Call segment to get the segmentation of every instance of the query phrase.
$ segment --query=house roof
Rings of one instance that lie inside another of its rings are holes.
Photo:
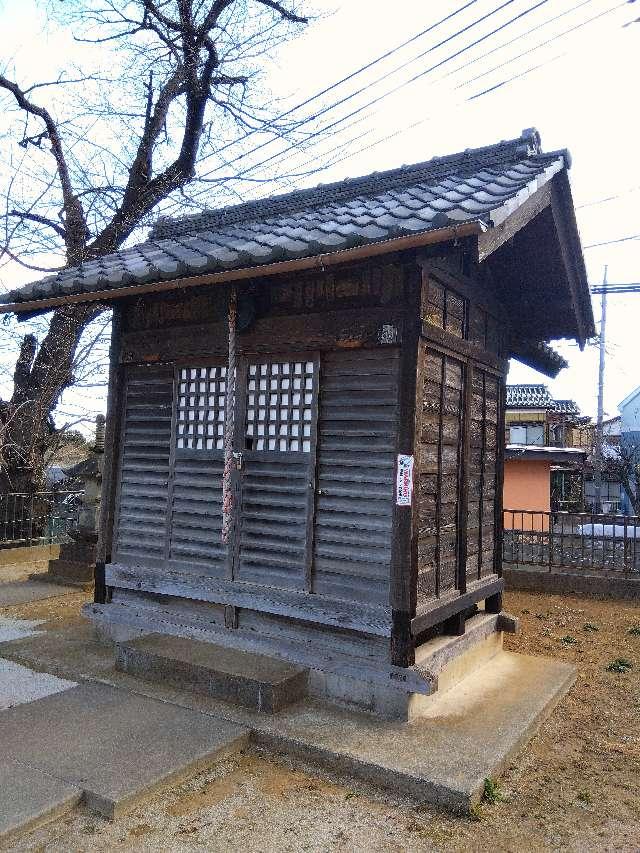
[[[513,409],[543,409],[563,414],[580,415],[580,410],[575,401],[567,399],[555,400],[551,395],[546,385],[541,383],[533,384],[512,384],[506,386],[506,407]]]
[[[575,401],[567,399],[561,400],[553,400],[553,410],[559,413],[563,414],[580,415],[580,410]]]
[[[618,404],[618,409],[622,410],[632,403],[635,398],[640,394],[640,386],[638,386]]]
[[[68,297],[106,298],[125,295],[144,284],[267,265],[289,260],[321,256],[362,245],[388,243],[390,252],[404,247],[392,241],[402,238],[442,231],[442,239],[452,239],[451,226],[476,223],[475,233],[500,224],[569,163],[567,152],[541,153],[539,133],[531,128],[516,139],[371,175],[175,219],[160,219],[144,243],[69,267],[0,297],[0,310],[28,311],[39,308],[45,300],[65,301]]]
[[[506,386],[506,404],[507,408],[522,408],[549,409],[553,408],[553,400],[546,385],[542,384],[514,384]]]

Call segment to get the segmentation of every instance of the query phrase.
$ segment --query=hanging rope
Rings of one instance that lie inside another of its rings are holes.
[[[234,460],[233,445],[235,418],[236,345],[237,297],[236,287],[232,285],[229,294],[228,319],[228,359],[224,443],[223,500],[222,509],[223,513],[221,537],[223,544],[227,544],[230,534],[232,525],[234,500],[232,486],[232,476],[234,468]]]

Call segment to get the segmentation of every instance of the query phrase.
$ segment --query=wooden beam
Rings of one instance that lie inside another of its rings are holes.
[[[491,576],[485,580],[481,580],[470,590],[463,595],[458,595],[441,603],[431,601],[419,609],[411,622],[411,634],[415,637],[427,629],[444,622],[451,617],[468,609],[478,602],[501,592],[504,588],[504,579]]]
[[[532,195],[499,225],[488,230],[478,237],[478,256],[480,262],[484,261],[494,252],[511,239],[551,203],[551,180]]]
[[[444,330],[423,321],[421,335],[424,340],[428,341],[430,345],[458,360],[462,357],[470,359],[492,369],[495,372],[501,375],[508,370],[508,360],[499,357],[470,341],[459,338]]]
[[[354,349],[365,346],[389,345],[397,346],[402,340],[405,311],[396,305],[385,308],[362,308],[321,312],[290,317],[274,316],[259,319],[249,331],[238,336],[239,348],[243,355],[273,352],[275,340],[278,348],[306,352],[317,350]],[[225,356],[228,347],[226,323],[220,322],[145,331],[133,331],[123,335],[122,358],[127,363],[170,360],[179,362],[187,358],[192,366],[194,357],[202,361],[208,357]],[[397,333],[389,344],[384,344],[384,332],[391,325]]]
[[[391,637],[391,614],[388,608],[371,606],[293,590],[275,589],[252,583],[231,581],[195,574],[182,574],[165,569],[151,569],[138,566],[127,566],[119,564],[106,565],[106,582],[114,587],[234,606],[354,631],[366,634],[385,637]]]
[[[473,392],[474,367],[472,362],[467,362],[464,368],[463,403],[463,414],[461,426],[461,465],[459,465],[458,494],[457,552],[458,556],[457,577],[457,586],[461,594],[466,593],[467,579],[468,519],[468,487],[471,461],[470,453],[471,412]]]
[[[299,665],[370,683],[381,684],[402,692],[429,695],[437,691],[437,679],[417,667],[399,668],[380,662],[312,645],[306,642],[298,642],[239,628],[231,630],[227,627],[211,623],[204,628],[201,624],[193,625],[177,614],[166,614],[150,608],[114,602],[106,605],[93,604],[85,606],[84,613],[94,622],[108,625],[121,624],[140,628],[144,633],[155,632],[202,640],[228,647],[288,660]]]
[[[506,395],[505,377],[501,377],[498,386],[498,393],[497,408],[498,416],[496,429],[497,433],[497,447],[495,493],[494,502],[494,572],[498,577],[502,577],[502,550],[504,530],[503,498],[504,484],[505,439]]]
[[[551,196],[551,209],[564,266],[578,333],[577,337],[581,348],[583,347],[590,331],[585,324],[578,293],[581,286],[585,288],[588,297],[588,287],[586,287],[586,273],[582,276],[583,280],[581,284],[578,268],[578,260],[576,256],[576,249],[577,235],[572,235],[567,225],[566,206],[565,199],[561,197],[559,187],[554,184]]]
[[[236,281],[267,277],[305,270],[319,270],[349,262],[393,253],[482,234],[486,226],[479,220],[402,237],[384,240],[348,249],[315,255],[311,257],[199,275],[188,276],[166,281],[138,284],[132,284],[85,293],[39,298],[28,301],[0,304],[0,313],[12,312],[21,313],[51,309],[60,305],[98,301],[108,301],[146,293],[166,291],[206,285],[220,284]]]

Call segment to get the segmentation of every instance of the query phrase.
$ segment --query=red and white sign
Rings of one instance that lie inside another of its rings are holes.
[[[396,504],[399,506],[411,506],[412,501],[413,479],[414,456],[399,454],[397,460],[396,495]]]

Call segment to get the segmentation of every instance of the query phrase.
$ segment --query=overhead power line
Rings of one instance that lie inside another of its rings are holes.
[[[332,84],[283,112],[271,120],[270,124],[277,122],[317,100],[324,95],[353,79],[423,37],[478,2],[478,0],[470,0],[463,5],[428,27],[362,66],[356,69]],[[203,160],[221,153],[234,145],[238,144],[259,132],[264,132],[264,127],[251,130],[240,137],[227,143],[208,155]],[[276,140],[271,139],[265,142],[255,148],[244,156],[254,152]]]
[[[631,188],[610,196],[582,203],[576,206],[576,210],[578,210],[606,203],[616,200],[630,194],[640,191],[640,185],[635,187]]]
[[[634,283],[617,284],[609,283],[605,285],[597,285],[591,288],[591,293],[596,294],[600,294],[605,293],[609,294],[630,293],[636,293],[640,292],[640,283],[636,282]]]
[[[435,65],[423,71],[388,91],[383,93],[377,97],[355,110],[331,123],[320,128],[308,138],[307,142],[314,138],[317,140],[309,145],[305,145],[303,149],[291,155],[290,153],[296,146],[292,144],[257,163],[253,164],[249,166],[234,177],[243,178],[246,180],[253,180],[246,177],[249,173],[254,171],[267,163],[271,163],[287,156],[295,156],[306,153],[311,149],[326,140],[325,139],[328,130],[333,130],[339,125],[343,125],[342,130],[346,130],[347,128],[359,123],[367,118],[367,116],[361,116],[345,125],[344,123],[385,98],[428,74],[436,68],[441,66],[470,49],[511,24],[526,15],[543,5],[548,0],[542,0],[521,13],[485,35],[462,48],[451,55],[445,58]],[[319,169],[313,169],[314,173],[318,173],[325,170],[330,167],[351,158],[362,151],[376,146],[389,139],[414,128],[425,121],[429,120],[429,116],[404,128],[398,129],[386,136],[372,142],[354,152],[348,153],[336,160],[332,159],[330,162],[326,163]],[[476,99],[489,93],[527,75],[545,65],[557,60],[564,54],[560,54],[545,62],[527,69],[481,92],[476,93],[466,100],[468,101]],[[543,45],[562,37],[575,30],[585,26],[601,17],[618,9],[627,4],[623,2],[612,7],[597,15],[542,43]],[[342,142],[338,145],[325,152],[321,156],[326,156],[338,151],[342,151],[345,147],[369,134],[372,131],[369,129],[362,134],[355,137],[347,142]],[[554,20],[580,8],[592,0],[585,0],[560,15],[557,15],[549,21],[529,30],[517,37],[520,38]],[[513,63],[522,56],[531,52],[531,48],[510,59],[502,65]],[[510,3],[504,3],[480,20],[484,20],[503,8]],[[285,178],[273,178],[264,182],[267,183],[284,183]],[[200,197],[207,192],[204,188],[198,192],[194,193],[194,197]],[[217,171],[224,167],[218,167],[202,176],[206,177],[213,174]],[[458,70],[469,65],[476,61],[472,60],[470,62],[458,67]],[[473,25],[469,25],[458,32],[458,34],[463,33]],[[308,172],[301,175],[289,175],[289,177],[303,177],[309,174]],[[230,166],[240,158],[236,158],[228,163],[226,167]],[[421,54],[422,57],[424,54],[436,49],[437,45]],[[518,39],[513,39],[509,42],[506,42],[502,47],[512,43]],[[456,34],[455,34],[444,41],[450,41]],[[246,152],[243,156],[247,156],[254,152]],[[305,163],[296,167],[299,171]],[[170,209],[165,211],[165,215],[172,212]],[[437,24],[428,29],[433,29]],[[314,160],[308,160],[309,164]],[[329,109],[325,107],[325,112]],[[419,36],[415,36],[413,40]],[[339,105],[339,101],[335,106]]]
[[[587,245],[583,246],[583,250],[604,246],[640,239],[640,234],[636,234],[610,240]]]
[[[550,0],[539,0],[535,4],[484,35],[426,69],[397,85],[345,115],[318,129],[308,136],[304,143],[306,148],[309,141],[331,131],[344,122],[426,76],[438,68],[466,52],[548,2]],[[501,11],[516,0],[506,0],[486,15],[463,28],[413,59],[403,67],[414,62]],[[237,179],[281,157],[297,147],[294,143],[290,143],[287,147],[254,164],[250,165],[233,177]],[[349,100],[350,96],[326,108],[317,114],[310,116],[298,125],[314,120],[321,115]],[[238,157],[200,176],[200,180],[206,179],[223,168],[227,168],[242,158]],[[204,189],[193,194],[194,198],[202,195],[207,191]],[[377,82],[396,72],[391,72],[380,79]],[[255,152],[247,152],[243,157]]]
[[[434,116],[427,116],[403,128],[397,129],[390,133],[337,159],[331,159],[320,169],[315,170],[316,173],[332,167],[347,160],[384,142],[410,130],[428,121],[433,120]],[[462,106],[466,103],[484,96],[495,90],[524,77],[542,67],[548,65],[566,55],[567,51],[532,67],[527,68],[515,75],[485,90],[474,94],[456,105],[458,107]],[[626,2],[624,2],[582,22],[578,27],[570,28],[573,30],[592,22],[606,14],[613,12]],[[343,149],[348,143],[342,143],[322,153],[326,157]],[[515,61],[531,51],[524,51],[516,57],[512,57],[509,63]],[[313,158],[297,165],[296,169],[301,169],[308,163],[313,162]],[[351,140],[360,139],[372,131],[369,130],[364,134]],[[270,193],[258,195],[257,198],[262,198],[267,197]],[[565,33],[561,33],[549,42],[560,37]],[[581,2],[574,10],[585,4]],[[308,147],[313,148],[317,142]],[[285,183],[282,179],[278,182]],[[296,175],[290,176],[288,177],[297,177]],[[359,119],[356,121],[361,121],[364,119]],[[277,177],[274,181],[278,181]]]

